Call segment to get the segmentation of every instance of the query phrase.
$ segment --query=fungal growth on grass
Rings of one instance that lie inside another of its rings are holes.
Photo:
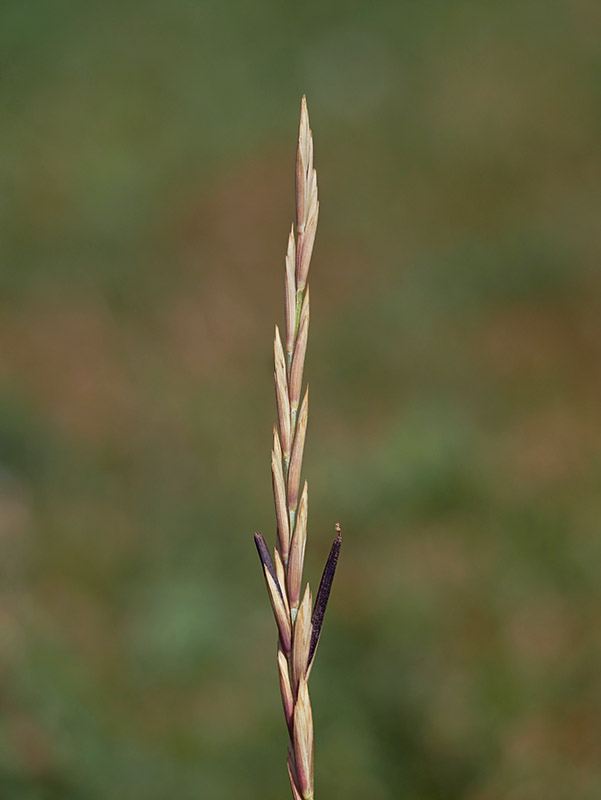
[[[340,526],[336,525],[337,534],[325,566],[314,607],[309,583],[302,592],[304,558],[307,538],[308,486],[306,480],[300,492],[302,460],[308,419],[309,392],[307,386],[301,403],[303,375],[309,328],[309,288],[307,282],[318,219],[319,207],[316,172],[313,165],[313,144],[305,96],[302,100],[296,164],[296,225],[290,230],[285,265],[285,351],[277,325],[274,338],[274,375],[276,395],[277,423],[273,430],[272,477],[277,529],[276,543],[273,558],[262,535],[255,532],[255,540],[278,630],[278,648],[277,659],[281,694],[289,737],[287,765],[294,800],[314,800],[313,769],[313,721],[308,689],[308,680],[314,661],[342,541]]]

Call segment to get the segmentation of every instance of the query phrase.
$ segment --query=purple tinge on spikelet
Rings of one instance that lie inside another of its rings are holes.
[[[307,668],[309,668],[313,660],[318,643],[325,613],[334,577],[336,569],[342,541],[342,536],[339,524],[336,524],[337,535],[332,545],[322,576],[312,615],[311,623],[312,629]]]
[[[277,576],[270,552],[263,536],[259,533],[255,531],[254,538],[255,544],[262,564],[272,577],[276,585],[283,600],[283,594]]]

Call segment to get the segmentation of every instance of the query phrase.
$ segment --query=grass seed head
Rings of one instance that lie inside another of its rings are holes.
[[[307,534],[308,490],[306,480],[299,498],[303,456],[308,419],[308,387],[300,404],[310,317],[310,295],[307,283],[319,214],[317,175],[313,162],[313,143],[305,96],[301,104],[295,179],[296,218],[289,235],[285,263],[285,350],[277,325],[274,338],[274,375],[277,409],[277,424],[274,428],[271,466],[277,527],[277,541],[273,560],[262,535],[256,534],[255,539],[279,633],[278,668],[281,696],[290,738],[287,765],[294,800],[313,800],[313,723],[307,683],[314,659],[340,548],[340,533],[333,544],[322,577],[313,613],[311,591],[307,584],[301,603],[300,599]]]

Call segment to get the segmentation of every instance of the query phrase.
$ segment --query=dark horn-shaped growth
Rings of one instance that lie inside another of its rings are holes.
[[[315,603],[311,621],[312,630],[307,669],[311,666],[317,647],[323,623],[325,613],[334,577],[336,569],[342,541],[342,536],[339,524],[336,524],[337,535],[333,543],[324,569]]]

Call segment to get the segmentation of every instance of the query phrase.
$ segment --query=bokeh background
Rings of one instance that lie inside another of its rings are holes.
[[[322,212],[311,272],[312,318],[307,368],[312,402],[305,468],[311,499],[307,574],[315,587],[338,520],[346,540],[311,685],[315,716],[317,797],[353,800],[592,800],[601,797],[601,493],[601,45],[601,6],[594,0],[507,2],[255,2],[2,0],[0,7],[1,228],[0,305],[0,797],[4,800],[222,800],[286,798],[285,739],[276,678],[274,627],[252,539],[255,528],[274,539],[269,457],[274,410],[271,357],[273,322],[282,320],[284,251],[293,211],[294,154],[301,93],[307,92],[316,148]]]

